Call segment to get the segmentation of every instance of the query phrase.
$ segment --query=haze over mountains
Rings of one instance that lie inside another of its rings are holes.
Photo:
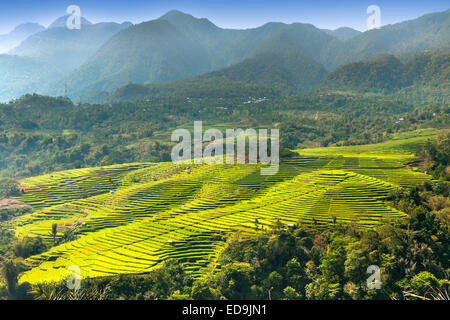
[[[242,30],[221,29],[206,19],[199,19],[178,11],[171,11],[160,18],[135,25],[111,23],[90,24],[86,19],[80,30],[69,30],[64,27],[65,18],[61,17],[47,29],[32,35],[9,53],[13,56],[0,56],[0,71],[4,76],[0,77],[0,100],[4,101],[31,92],[52,95],[63,95],[65,82],[71,98],[92,100],[92,96],[104,97],[124,86],[131,90],[130,83],[140,84],[143,92],[178,86],[191,87],[208,82],[224,81],[235,87],[242,84],[275,88],[285,93],[304,92],[330,83],[331,79],[342,79],[349,76],[349,70],[338,69],[344,65],[361,61],[379,54],[392,54],[381,59],[386,67],[388,73],[394,71],[395,59],[427,50],[448,50],[450,46],[450,10],[426,15],[417,19],[361,33],[349,28],[342,28],[332,31],[319,29],[310,24],[296,23],[292,24],[268,23],[258,28]],[[446,59],[437,59],[438,63],[449,63]],[[392,79],[396,86],[405,86]],[[348,87],[348,80],[340,82]],[[336,70],[337,75],[326,75]],[[364,64],[351,66],[364,68]],[[7,79],[15,79],[13,84]],[[448,79],[448,73],[442,79]]]
[[[25,23],[15,27],[10,33],[0,35],[0,53],[5,53],[18,45],[27,38],[32,35],[40,31],[42,31],[46,29],[39,24],[35,23]]]
[[[94,24],[83,18],[81,30],[67,30],[65,23],[67,16],[56,19],[47,29],[33,34],[28,37],[6,55],[0,55],[0,96],[0,100],[7,100],[31,92],[48,92],[44,89],[50,82],[58,81],[66,74],[77,68],[105,42],[114,34],[129,27],[132,23],[126,22],[121,24],[115,23],[102,23]],[[61,91],[56,94],[60,95],[65,91]]]
[[[29,37],[18,46],[9,52],[12,55],[35,58],[45,64],[50,64],[62,73],[70,72],[81,65],[88,57],[100,48],[103,43],[116,33],[131,26],[131,23],[125,23],[121,24],[115,23],[104,23],[92,24],[83,18],[81,29],[77,30],[69,30],[65,25],[61,26],[63,18],[59,18],[44,31],[34,34]]]

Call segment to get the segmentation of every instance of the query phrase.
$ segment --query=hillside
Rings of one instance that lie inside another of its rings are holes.
[[[172,11],[156,20],[143,23],[115,36],[82,66],[67,77],[74,97],[79,97],[90,91],[94,96],[102,92],[110,92],[131,82],[139,84],[154,84],[183,79],[236,65],[244,61],[249,61],[275,48],[280,52],[292,52],[296,55],[305,57],[313,69],[319,64],[329,71],[333,71],[340,66],[384,53],[399,55],[422,51],[426,49],[447,48],[449,44],[449,11],[424,16],[417,19],[357,34],[347,29],[339,29],[332,32],[318,29],[312,25],[297,23],[290,24],[276,23],[268,23],[258,28],[243,30],[220,29],[207,19],[201,19],[176,11]],[[311,87],[315,80],[314,75],[312,81],[306,86],[300,81],[297,86]],[[262,68],[259,73],[268,73],[267,69]],[[272,77],[277,78],[278,67]],[[155,35],[164,35],[164,39]],[[293,64],[287,68],[296,68]]]
[[[31,257],[27,260],[35,268],[24,273],[19,280],[34,283],[46,281],[59,281],[67,276],[66,268],[71,265],[80,265],[83,277],[93,277],[127,273],[145,273],[156,268],[169,258],[180,260],[186,271],[197,275],[207,266],[214,263],[226,240],[233,233],[239,230],[244,237],[268,228],[277,220],[284,224],[297,223],[322,227],[338,222],[355,222],[363,228],[370,228],[386,219],[400,218],[406,215],[385,203],[390,190],[403,186],[413,186],[431,177],[403,166],[414,159],[413,151],[435,134],[432,129],[395,136],[393,141],[378,145],[347,147],[344,152],[333,149],[322,149],[314,156],[314,150],[299,151],[299,155],[283,159],[278,175],[261,177],[258,165],[194,165],[191,173],[186,173],[185,166],[168,163],[153,164],[149,163],[122,165],[59,172],[20,181],[19,188],[24,190],[22,195],[14,198],[33,207],[36,211],[18,218],[16,236],[39,235],[49,242],[53,241],[50,232],[53,224],[57,223],[58,239],[71,230],[78,239],[55,246],[41,255]]]
[[[242,62],[246,59],[254,62],[250,67],[252,75],[245,82],[259,74],[265,74],[264,78],[279,77],[280,67],[273,68],[275,73],[271,75],[269,69],[261,63],[261,54],[266,54],[264,58],[267,64],[277,64],[277,61],[268,61],[267,53],[275,47],[279,53],[289,50],[292,56],[303,56],[301,65],[304,70],[317,68],[318,63],[313,60],[313,50],[326,46],[328,40],[335,39],[312,26],[298,24],[289,26],[282,24],[268,24],[259,28],[246,30],[230,30],[220,29],[206,19],[198,19],[180,12],[174,11],[156,20],[139,24],[115,36],[82,66],[66,78],[74,97],[87,91],[111,91],[131,82],[139,84],[153,84],[183,79],[193,76],[206,73]],[[296,66],[285,63],[282,69],[296,68]],[[311,83],[316,83],[318,76],[313,75]],[[286,28],[286,34],[279,31]],[[242,64],[236,67],[242,69]],[[319,34],[325,37],[320,39]],[[129,48],[133,48],[131,54]],[[304,85],[301,81],[298,85]]]
[[[17,59],[17,73],[11,76],[22,81],[19,87],[28,88],[28,92],[13,90],[2,99],[7,100],[18,95],[31,92],[56,96],[64,92],[63,84],[67,81],[70,98],[92,101],[105,98],[111,92],[131,83],[142,85],[172,82],[238,65],[234,70],[241,68],[240,62],[251,62],[245,84],[256,75],[263,75],[262,78],[275,78],[275,87],[282,86],[284,93],[291,92],[293,87],[312,88],[321,76],[320,68],[332,71],[341,66],[382,54],[388,53],[398,57],[426,50],[449,49],[449,11],[431,14],[412,20],[361,33],[349,28],[340,28],[334,31],[317,29],[314,25],[298,23],[288,24],[271,22],[257,28],[243,30],[221,29],[207,19],[199,18],[174,10],[155,20],[144,22],[132,27],[130,23],[107,23],[91,24],[86,19],[81,30],[72,30],[62,27],[64,16],[56,20],[50,28],[32,35],[11,51],[11,55],[26,56],[43,62],[41,72],[47,73],[47,68],[56,69],[59,74],[43,78],[38,84],[19,72],[24,68]],[[260,65],[261,56],[274,49],[287,53],[297,60],[302,57],[303,62],[290,64],[278,61],[267,61],[273,68],[273,75],[271,69]],[[280,80],[280,70],[286,70],[299,68],[300,74],[297,78],[291,74]],[[302,76],[309,69],[314,73],[310,81]],[[263,79],[251,86],[259,86],[267,81]],[[233,88],[242,84],[232,83]],[[8,88],[8,83],[0,83]],[[299,80],[292,86],[293,80]]]
[[[50,79],[59,77],[61,74],[58,70],[51,65],[45,64],[38,60],[33,58],[7,55],[1,53],[0,58],[0,101],[8,101],[15,98],[19,98],[24,94],[28,92],[34,92],[41,84],[46,82]],[[63,89],[59,93],[63,93]]]
[[[367,92],[394,92],[407,87],[411,86],[431,88],[441,88],[441,92],[445,95],[447,89],[450,83],[450,51],[428,51],[416,54],[403,62],[394,56],[389,54],[382,54],[362,61],[349,64],[341,67],[327,76],[322,87],[340,90],[347,90]]]
[[[426,97],[448,96],[447,94],[450,83],[449,70],[450,52],[444,50],[423,52],[399,59],[389,54],[381,54],[362,61],[353,63],[340,67],[334,72],[328,73],[323,66],[294,49],[286,46],[280,49],[269,49],[230,67],[202,75],[165,84],[153,85],[142,85],[130,83],[116,90],[111,95],[106,92],[91,95],[87,94],[80,97],[82,101],[95,102],[134,101],[148,99],[158,99],[164,97],[225,97],[266,96],[270,95],[277,96],[301,94],[315,89],[349,91],[360,93],[372,92],[379,93],[398,93],[402,99],[410,100],[403,93],[413,90],[419,90]]]
[[[0,72],[0,101],[8,101],[28,93],[43,92],[50,92],[55,96],[64,95],[64,83],[61,79],[66,73],[72,71],[80,65],[114,34],[130,26],[130,23],[118,24],[114,23],[84,24],[80,30],[70,30],[65,27],[59,27],[59,23],[55,22],[51,28],[32,34],[6,55],[1,55]]]
[[[448,50],[450,45],[450,9],[443,12],[434,13],[425,15],[416,19],[390,25],[383,26],[379,29],[375,29],[367,31],[356,36],[345,42],[345,46],[337,47],[332,55],[333,60],[331,63],[332,70],[341,65],[362,60],[383,53],[388,53],[396,56],[409,53],[417,53],[425,50],[446,49]]]
[[[5,53],[12,49],[18,45],[27,38],[32,35],[36,33],[44,30],[45,28],[39,24],[35,23],[25,23],[15,27],[10,33],[0,35],[0,53]]]
[[[66,16],[59,17],[48,26],[48,29],[55,28],[66,28],[67,24],[67,21],[70,16],[68,15],[64,15]],[[85,18],[83,17],[82,16],[80,20],[81,28],[91,25],[93,24]]]
[[[206,52],[191,39],[165,20],[155,20],[130,27],[112,38],[104,46],[76,71],[67,78],[68,83],[72,91],[82,91],[88,88],[90,90],[109,91],[131,82],[143,83],[148,82],[166,82],[210,71]]]
[[[58,19],[46,30],[39,32],[29,37],[18,46],[9,52],[9,54],[29,57],[38,59],[44,63],[43,68],[45,68],[45,64],[50,64],[62,72],[66,73],[71,71],[79,66],[91,55],[95,52],[112,36],[123,29],[127,28],[132,24],[128,23],[119,24],[117,23],[104,23],[92,24],[85,19],[80,30],[69,30],[65,25],[61,26],[61,22],[65,17]]]
[[[343,27],[333,30],[324,29],[322,30],[333,36],[342,41],[345,41],[350,39],[360,34],[361,34],[361,32],[357,30],[347,27]]]
[[[166,84],[150,85],[129,84],[116,90],[106,98],[102,96],[98,97],[85,95],[80,98],[84,101],[124,101],[132,101],[175,96],[184,97],[231,97],[262,96],[302,93],[313,89],[325,78],[327,71],[318,63],[294,50],[267,50],[230,67],[202,75]]]

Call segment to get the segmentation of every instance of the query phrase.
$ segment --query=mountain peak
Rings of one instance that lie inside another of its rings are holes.
[[[35,33],[43,30],[46,28],[41,25],[37,23],[27,22],[29,23],[24,23],[17,26],[14,29],[11,33],[12,34],[26,34]]]
[[[205,18],[197,18],[190,14],[184,13],[178,10],[171,10],[159,18],[161,20],[165,20],[177,26],[181,26],[185,27],[197,25],[196,26],[208,27],[212,29],[218,28],[212,22]]]
[[[65,15],[56,19],[52,24],[50,24],[48,28],[50,29],[51,28],[66,27],[67,20],[70,16],[69,15]],[[83,17],[81,17],[81,25],[92,25],[92,23]]]
[[[361,32],[357,30],[353,29],[349,27],[341,27],[334,30],[323,29],[322,31],[326,32],[326,33],[335,37],[340,40],[345,41],[350,39],[360,34],[361,34]]]
[[[30,36],[46,29],[38,23],[24,23],[17,26],[10,32],[6,34],[0,36],[0,53],[5,53],[17,46],[23,41]]]
[[[192,18],[196,19],[192,15],[185,13],[181,11],[177,10],[174,9],[167,12],[167,13],[160,17],[160,19],[165,19],[182,18],[186,19],[187,18]]]

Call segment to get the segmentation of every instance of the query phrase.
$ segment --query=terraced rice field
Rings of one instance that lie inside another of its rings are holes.
[[[35,267],[21,275],[20,282],[33,282],[58,281],[67,277],[67,268],[72,265],[80,266],[83,278],[129,273],[142,274],[157,268],[168,259],[178,259],[186,270],[198,275],[215,261],[229,235],[239,231],[244,237],[269,227],[277,220],[285,224],[297,223],[327,227],[336,219],[338,223],[354,222],[365,228],[370,228],[384,220],[403,218],[405,214],[389,206],[385,200],[391,189],[421,183],[431,177],[404,166],[415,158],[406,146],[423,142],[429,136],[413,136],[374,146],[378,153],[373,153],[369,146],[330,148],[327,154],[323,148],[298,151],[298,156],[283,159],[277,174],[272,176],[260,176],[260,165],[194,165],[189,173],[183,166],[170,163],[156,164],[130,164],[99,168],[73,170],[27,179],[20,183],[26,193],[16,199],[35,207],[35,212],[17,218],[16,237],[39,236],[52,243],[51,225],[57,223],[59,238],[65,230],[74,229],[78,239],[54,247],[47,252],[27,259]]]

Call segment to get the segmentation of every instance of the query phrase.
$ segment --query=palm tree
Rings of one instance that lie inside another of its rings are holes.
[[[52,229],[53,241],[54,239],[53,243],[55,246],[56,242],[57,228],[57,224],[55,223],[56,224],[52,224]]]

